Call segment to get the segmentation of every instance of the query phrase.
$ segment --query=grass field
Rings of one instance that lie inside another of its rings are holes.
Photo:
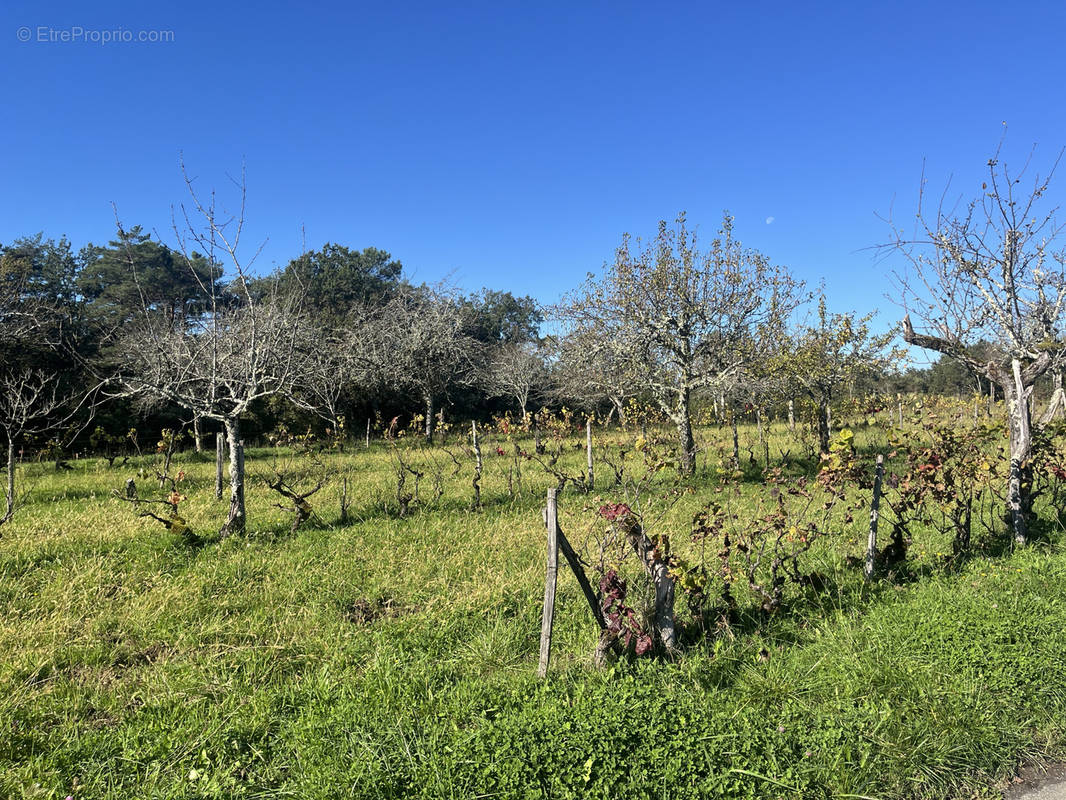
[[[484,509],[471,512],[471,460],[463,453],[457,475],[449,455],[439,455],[440,498],[428,477],[421,482],[422,504],[398,517],[393,454],[385,444],[324,457],[334,477],[313,499],[317,520],[295,532],[265,483],[270,451],[250,452],[249,534],[217,540],[226,505],[213,499],[213,462],[191,453],[177,455],[174,468],[185,470],[183,514],[205,541],[192,545],[110,495],[133,476],[143,492],[152,485],[150,457],[112,468],[97,460],[79,460],[68,473],[33,463],[19,473],[29,494],[0,540],[0,796],[15,798],[295,798],[986,797],[1022,763],[1066,754],[1066,558],[1058,536],[1011,555],[986,549],[950,569],[943,567],[946,544],[931,533],[912,547],[911,580],[866,582],[844,559],[861,554],[867,523],[862,515],[806,560],[827,578],[820,590],[793,588],[785,610],[767,618],[742,607],[731,627],[702,637],[687,629],[678,659],[623,659],[600,671],[589,662],[598,634],[571,575],[561,573],[553,658],[547,681],[535,678],[544,571],[543,498],[553,479],[527,461],[518,486],[511,458],[485,441]],[[693,512],[715,494],[714,461],[727,432],[710,429],[700,474],[679,494],[650,492],[647,518],[683,539]],[[566,488],[561,499],[561,526],[578,546],[592,541],[605,522],[594,513],[601,501],[621,499],[602,468],[591,496]],[[349,476],[350,521],[337,524],[341,473]],[[883,436],[874,429],[856,434],[860,455],[881,447]],[[789,432],[774,429],[773,454],[792,448]],[[753,479],[740,482],[741,506],[762,489]],[[577,473],[585,456],[573,447],[564,459]]]

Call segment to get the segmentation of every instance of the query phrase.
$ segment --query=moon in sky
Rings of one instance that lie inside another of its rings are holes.
[[[765,221],[766,224],[769,225],[773,224],[775,220],[775,216],[768,216]]]

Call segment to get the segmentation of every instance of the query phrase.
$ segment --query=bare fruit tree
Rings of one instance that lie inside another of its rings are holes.
[[[887,349],[895,334],[875,334],[869,329],[873,313],[859,316],[854,313],[837,314],[828,312],[824,293],[819,298],[817,316],[815,324],[799,327],[782,353],[779,372],[785,376],[786,384],[800,387],[817,407],[819,452],[825,455],[830,450],[830,407],[837,389],[864,374],[875,374],[887,368],[896,361],[898,354]]]
[[[375,372],[380,380],[399,389],[415,392],[422,399],[425,416],[425,434],[428,442],[434,439],[437,405],[453,386],[474,384],[477,377],[476,365],[479,346],[464,330],[464,318],[457,298],[443,287],[404,287],[395,292],[388,302],[368,314],[360,325],[352,331],[350,345],[359,370]]]
[[[6,470],[5,509],[0,521],[0,525],[10,521],[14,514],[16,499],[15,475],[16,471],[16,446],[31,436],[37,436],[61,426],[70,419],[72,412],[78,405],[71,393],[62,387],[56,375],[40,369],[25,369],[0,375],[0,428],[6,442]]]
[[[988,174],[974,200],[949,206],[943,197],[933,210],[925,202],[924,178],[920,194],[915,234],[910,236],[895,228],[895,239],[888,247],[905,255],[908,268],[895,276],[906,313],[902,325],[905,342],[947,355],[1000,387],[1007,400],[1010,463],[1007,491],[1007,507],[1016,543],[1025,544],[1028,538],[1031,431],[1031,395],[1035,381],[1045,373],[1063,364],[1062,329],[1066,300],[1066,251],[1056,242],[1064,227],[1056,219],[1056,208],[1043,208],[1058,159],[1046,175],[1029,175],[1031,158],[1015,173],[999,161],[1002,143],[987,163]],[[983,341],[992,343],[983,357],[975,357],[969,348]],[[911,316],[919,318],[926,331],[916,331]]]
[[[232,277],[226,296],[211,286],[203,287],[210,298],[203,314],[179,326],[146,308],[138,321],[127,326],[116,340],[112,385],[118,394],[146,396],[174,404],[198,416],[218,422],[223,426],[229,447],[230,507],[222,535],[238,534],[246,529],[244,453],[241,420],[254,402],[277,394],[307,407],[306,395],[298,390],[308,368],[310,350],[319,345],[296,294],[276,292],[270,282],[258,282],[254,292],[248,270],[254,258],[246,262],[240,254],[244,220],[245,182],[240,180],[240,212],[231,216],[218,211],[213,193],[209,202],[201,199],[187,174],[186,179],[192,201],[192,210],[182,208],[185,230],[175,226],[180,251],[190,263],[202,253],[213,263],[226,262]]]
[[[764,362],[779,344],[788,314],[800,303],[801,285],[782,267],[773,265],[765,255],[745,247],[733,236],[733,219],[727,215],[707,250],[698,250],[696,234],[690,230],[682,213],[673,227],[662,221],[655,239],[646,244],[626,236],[602,278],[591,277],[559,306],[557,314],[573,333],[581,330],[591,337],[610,335],[621,345],[622,373],[633,377],[637,390],[648,390],[678,430],[681,473],[692,473],[695,467],[695,445],[690,417],[695,393],[736,380],[748,369]]]
[[[547,368],[544,355],[537,342],[505,342],[495,347],[483,371],[482,384],[491,396],[512,398],[524,419],[529,410],[530,402],[541,396],[547,386]]]
[[[586,410],[592,410],[608,401],[622,426],[626,424],[626,402],[640,394],[640,383],[632,373],[628,355],[629,350],[624,339],[625,332],[616,328],[609,319],[600,319],[589,316],[582,319],[581,324],[573,327],[555,343],[555,359],[552,371],[554,393],[562,400],[575,403]]]
[[[61,353],[70,342],[65,330],[67,318],[55,297],[41,291],[33,269],[38,254],[45,249],[55,249],[50,241],[42,249],[39,238],[27,246],[0,249],[0,428],[6,451],[6,476],[1,526],[12,519],[16,505],[16,449],[45,434],[65,428],[88,403],[91,412],[81,421],[85,426],[92,417],[90,399],[97,388],[81,381],[62,369],[66,362]]]

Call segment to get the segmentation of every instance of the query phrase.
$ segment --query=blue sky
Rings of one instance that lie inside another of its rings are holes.
[[[0,12],[0,66],[5,114],[0,130],[0,243],[37,231],[82,243],[111,237],[114,201],[122,220],[170,235],[170,208],[187,198],[178,163],[180,151],[200,187],[233,198],[226,177],[248,167],[248,245],[268,239],[259,267],[282,265],[302,249],[328,242],[390,250],[418,281],[450,278],[468,290],[487,285],[551,301],[610,258],[624,231],[651,236],[658,220],[684,210],[708,237],[729,208],[741,238],[813,284],[825,280],[833,310],[882,310],[882,325],[899,314],[884,298],[887,268],[865,249],[890,237],[876,213],[912,214],[924,158],[932,187],[940,187],[949,175],[966,194],[979,187],[985,163],[1008,121],[1007,157],[1018,161],[1037,143],[1039,163],[1049,163],[1066,142],[1066,71],[1061,46],[1066,3],[509,3],[320,3],[311,8],[269,3],[35,3],[8,0]],[[71,30],[173,30],[171,43],[37,41]]]

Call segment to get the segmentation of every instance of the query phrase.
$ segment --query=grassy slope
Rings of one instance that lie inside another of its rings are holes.
[[[439,505],[403,521],[384,513],[392,479],[386,451],[345,457],[360,492],[352,525],[286,532],[287,519],[260,485],[251,491],[252,535],[192,549],[107,496],[133,472],[80,461],[75,472],[57,476],[29,467],[33,493],[0,542],[0,796],[81,797],[700,797],[952,797],[978,792],[1013,769],[1019,758],[1061,755],[1066,745],[1066,555],[1054,544],[994,560],[975,560],[953,575],[934,570],[917,583],[868,587],[839,567],[841,553],[811,556],[836,581],[828,592],[796,598],[790,615],[691,648],[678,663],[646,661],[594,672],[586,664],[596,636],[571,577],[562,576],[551,675],[546,683],[533,679],[543,581],[543,543],[538,510],[546,479],[527,474],[521,498],[506,497],[503,459],[488,458],[484,513],[468,514],[469,475],[450,478]],[[213,467],[189,455],[182,462],[192,480],[186,512],[195,530],[208,532],[223,516],[209,488]],[[567,490],[563,526],[578,542],[598,523]],[[680,524],[707,494],[702,489],[668,514]],[[316,504],[331,523],[338,489],[334,482]]]

